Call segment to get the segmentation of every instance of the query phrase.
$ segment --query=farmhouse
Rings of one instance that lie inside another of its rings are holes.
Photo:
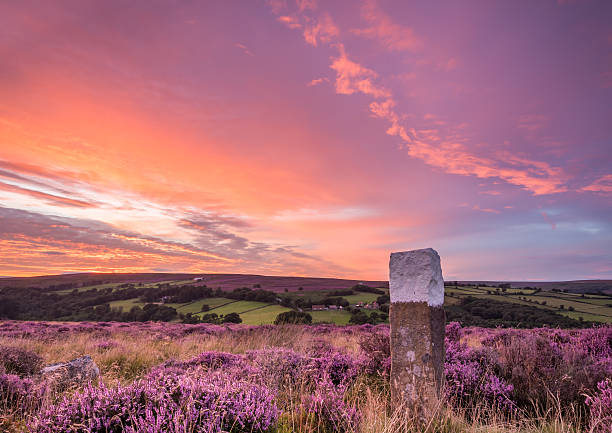
[[[327,309],[328,308],[324,305],[312,305],[312,311],[322,311]]]

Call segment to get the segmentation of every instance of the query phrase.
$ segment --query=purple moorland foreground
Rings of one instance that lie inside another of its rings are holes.
[[[59,432],[105,433],[110,432],[209,432],[398,432],[415,431],[444,432],[577,432],[610,433],[612,424],[612,325],[580,330],[538,329],[531,330],[463,328],[457,323],[447,324],[444,398],[438,414],[425,426],[415,422],[406,408],[394,406],[389,397],[389,329],[387,325],[341,327],[329,325],[297,326],[186,325],[162,323],[73,323],[0,321],[0,431],[44,433]],[[97,382],[59,386],[44,379],[38,372],[44,364],[68,360],[90,354],[102,372]]]

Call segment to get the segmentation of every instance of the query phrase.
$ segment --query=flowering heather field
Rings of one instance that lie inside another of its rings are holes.
[[[53,432],[340,432],[581,432],[610,433],[612,426],[612,326],[580,330],[533,329],[529,330],[462,328],[454,322],[447,326],[445,398],[437,414],[428,424],[419,426],[403,408],[393,411],[389,399],[389,330],[387,326],[336,327],[327,325],[297,326],[184,325],[161,323],[56,323],[0,321],[0,431],[48,433]],[[44,381],[36,375],[42,365],[73,359],[88,353],[102,370],[99,382],[64,388]]]

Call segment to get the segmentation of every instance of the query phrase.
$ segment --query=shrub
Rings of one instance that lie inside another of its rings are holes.
[[[0,411],[5,413],[17,411],[26,412],[26,411],[37,407],[40,403],[45,392],[45,385],[37,385],[33,380],[26,378],[22,378],[16,375],[6,374],[0,373]]]
[[[390,362],[391,353],[390,352],[390,339],[388,333],[374,332],[362,335],[359,341],[360,348],[365,355],[367,360],[366,367],[366,371],[371,374],[378,374],[385,377],[389,377],[391,363]]]
[[[446,396],[453,405],[468,408],[473,408],[483,405],[489,408],[497,409],[507,412],[512,412],[516,407],[513,397],[514,386],[506,382],[504,378],[495,374],[498,367],[495,357],[486,349],[473,349],[459,342],[447,342],[446,353],[446,360],[444,370],[446,382],[445,387]]]
[[[317,427],[317,431],[341,432],[350,431],[355,431],[359,418],[357,410],[345,402],[343,397],[346,390],[346,386],[338,386],[328,381],[321,381],[312,394],[302,394],[301,405],[302,410],[306,416],[314,420],[313,424]]]
[[[309,313],[294,311],[293,310],[278,314],[274,322],[275,325],[284,324],[308,324],[312,323],[312,317]]]
[[[590,409],[590,432],[595,433],[609,433],[612,425],[612,379],[607,379],[598,383],[598,392],[592,396],[587,396],[586,403]]]
[[[42,367],[43,361],[41,356],[34,352],[16,347],[0,347],[0,365],[5,369],[6,373],[13,374],[23,377],[39,373]]]
[[[151,377],[136,381],[129,385],[113,388],[88,386],[81,392],[66,398],[57,405],[49,407],[28,424],[31,432],[38,433],[48,433],[66,431],[77,433],[161,432],[176,433],[191,432],[196,433],[247,432],[263,432],[276,422],[279,412],[273,401],[274,395],[267,388],[223,375],[210,375],[202,377],[194,377],[184,374],[169,374],[162,377]]]

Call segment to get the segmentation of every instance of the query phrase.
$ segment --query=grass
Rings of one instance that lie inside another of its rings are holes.
[[[584,321],[602,322],[606,321],[608,322],[612,321],[612,319],[608,317],[604,317],[597,315],[583,312],[575,311],[559,311],[559,314],[578,320],[580,320],[580,316]]]
[[[176,308],[179,313],[190,313],[194,314],[202,312],[203,305],[208,305],[210,309],[216,308],[229,303],[233,302],[233,300],[226,298],[205,298],[185,304],[167,304],[168,306]]]
[[[240,314],[253,309],[270,305],[266,303],[253,301],[230,301],[230,302],[211,309],[205,313],[214,313],[218,315],[226,315],[230,313],[236,313]]]
[[[346,311],[332,310],[326,310],[322,311],[311,311],[307,312],[312,316],[313,323],[333,323],[337,325],[344,325],[348,324],[351,314]]]
[[[292,309],[278,305],[269,305],[262,308],[255,309],[247,312],[241,313],[240,316],[243,320],[243,324],[251,325],[255,325],[272,324],[276,318],[278,314],[289,311]]]
[[[123,300],[113,301],[109,303],[110,307],[113,308],[120,308],[124,311],[129,311],[132,307],[137,306],[142,307],[146,304],[142,302],[137,298],[131,298],[133,299]]]
[[[364,303],[371,303],[375,301],[380,295],[372,293],[360,292],[356,292],[356,294],[342,297],[347,300],[351,305],[356,304],[360,302]]]

